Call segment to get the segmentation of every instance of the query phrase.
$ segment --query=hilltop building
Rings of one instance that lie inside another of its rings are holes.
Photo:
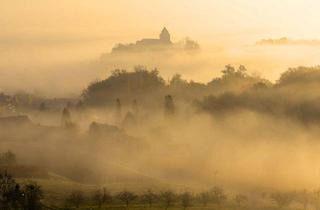
[[[141,46],[158,45],[168,45],[172,44],[171,40],[171,36],[168,30],[164,27],[159,36],[159,39],[143,39],[139,41],[136,42],[136,45]]]
[[[122,53],[126,53],[149,52],[158,52],[170,50],[173,52],[172,49],[176,52],[183,51],[194,52],[200,48],[198,43],[188,38],[185,39],[181,41],[175,43],[171,40],[171,36],[167,28],[165,26],[160,33],[158,38],[147,38],[139,40],[134,43],[124,44],[117,44],[112,50],[111,54]],[[109,55],[107,54],[106,54],[101,57],[104,58]]]
[[[113,54],[115,52],[122,52],[139,51],[149,49],[155,50],[156,49],[166,49],[172,46],[173,44],[173,42],[171,40],[171,36],[169,32],[166,27],[164,27],[160,34],[158,39],[147,38],[137,41],[135,42],[137,43],[125,44],[119,44],[115,46],[112,50]]]

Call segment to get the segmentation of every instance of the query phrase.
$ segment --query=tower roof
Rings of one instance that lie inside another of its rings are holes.
[[[169,32],[165,26],[164,28],[163,28],[161,33],[169,33]]]
[[[160,40],[162,40],[162,41],[170,43],[171,42],[170,35],[170,34],[166,27],[164,27],[161,32],[160,36]]]

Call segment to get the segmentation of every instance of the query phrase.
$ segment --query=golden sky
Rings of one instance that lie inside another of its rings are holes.
[[[128,37],[134,39],[143,35],[153,35],[164,25],[171,29],[178,37],[187,35],[193,37],[209,41],[219,35],[223,36],[227,35],[241,38],[260,36],[287,36],[301,38],[320,38],[320,19],[319,14],[320,2],[316,0],[116,0],[1,0],[0,15],[1,35],[22,35],[57,36],[76,35],[86,37]]]
[[[35,90],[44,89],[33,80],[42,81],[46,86],[48,77],[54,86],[61,87],[61,76],[70,87],[74,85],[73,92],[77,92],[95,78],[105,77],[105,71],[99,74],[85,67],[81,62],[89,62],[97,60],[102,53],[110,52],[111,48],[117,43],[130,43],[140,39],[157,37],[163,26],[167,27],[171,33],[173,41],[178,41],[187,36],[199,42],[203,53],[193,60],[180,58],[164,66],[155,64],[166,78],[175,73],[179,73],[190,79],[197,81],[208,82],[215,76],[219,75],[222,68],[227,64],[238,65],[243,64],[247,66],[251,73],[255,73],[272,80],[276,80],[283,71],[290,67],[301,65],[307,66],[320,64],[319,59],[320,48],[316,46],[280,47],[267,47],[255,46],[256,41],[266,38],[279,38],[284,36],[295,39],[320,39],[320,0],[315,0],[0,0],[0,82],[3,90],[31,87]],[[78,76],[79,80],[69,83],[74,76],[75,68],[79,73],[80,65],[83,69],[83,77]],[[14,84],[18,76],[29,82],[24,87],[20,87],[20,83]],[[66,88],[61,88],[62,94]]]

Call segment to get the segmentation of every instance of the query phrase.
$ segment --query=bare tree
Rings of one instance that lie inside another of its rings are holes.
[[[208,205],[210,199],[210,195],[209,192],[205,191],[206,192],[202,192],[198,195],[199,201],[204,205],[202,206],[207,206],[207,203]]]
[[[111,202],[112,198],[111,194],[105,189],[107,188],[103,188],[103,190],[98,190],[94,193],[93,197],[93,201],[97,204],[99,208],[101,208],[103,204],[110,202]]]
[[[306,210],[311,200],[311,194],[306,190],[302,190],[304,191],[297,192],[295,196],[297,202],[301,203],[303,205],[303,209]]]
[[[79,208],[81,204],[85,201],[85,197],[83,192],[81,191],[75,190],[74,192],[73,190],[67,199],[67,202],[71,204],[72,205],[73,205],[77,208]]]
[[[175,199],[175,194],[171,191],[166,191],[161,193],[161,197],[163,201],[165,206],[165,210],[166,210],[173,205],[173,203]]]
[[[227,198],[226,194],[225,194],[223,189],[219,187],[215,187],[211,189],[209,193],[210,193],[210,199],[211,201],[219,206],[221,206],[223,203]]]
[[[316,208],[316,210],[320,210],[320,189],[318,189],[313,192],[314,204]]]
[[[69,128],[73,126],[73,124],[71,118],[71,114],[68,108],[64,108],[62,112],[61,122],[61,126],[64,128]]]
[[[125,204],[128,209],[129,204],[138,197],[133,193],[128,191],[123,191],[121,192],[117,195],[117,197],[118,199],[125,203]]]
[[[239,208],[240,208],[242,204],[248,200],[247,196],[241,194],[237,194],[234,199],[238,207]]]
[[[192,201],[193,197],[191,193],[189,192],[183,192],[185,193],[181,194],[181,203],[184,209],[184,210],[191,206],[192,205]]]
[[[271,200],[272,200],[276,203],[279,208],[283,208],[289,206],[293,200],[294,196],[292,193],[284,192],[285,193],[278,192],[276,193],[271,194]]]
[[[149,189],[149,190],[146,191],[142,196],[142,198],[143,202],[144,202],[148,203],[149,207],[153,207],[152,206],[157,196],[153,191]]]

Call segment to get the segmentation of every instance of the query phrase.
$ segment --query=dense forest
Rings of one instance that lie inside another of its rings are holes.
[[[189,81],[184,80],[181,75],[176,75],[167,81],[159,75],[159,71],[156,69],[149,71],[145,68],[140,66],[135,68],[134,72],[128,72],[124,70],[115,70],[110,77],[104,80],[95,82],[89,85],[82,95],[83,99],[83,104],[90,106],[94,106],[113,105],[115,100],[119,98],[124,105],[128,105],[136,100],[143,106],[156,106],[160,104],[164,96],[168,94],[173,96],[174,100],[181,102],[193,103],[197,109],[219,115],[227,112],[231,112],[239,110],[246,110],[279,116],[288,117],[308,123],[318,121],[320,117],[317,113],[320,113],[317,105],[319,101],[318,83],[320,79],[320,67],[304,67],[292,68],[284,72],[277,81],[272,82],[257,76],[250,75],[245,67],[241,66],[237,69],[232,66],[228,65],[222,71],[221,77],[215,78],[210,82],[206,84]]]

